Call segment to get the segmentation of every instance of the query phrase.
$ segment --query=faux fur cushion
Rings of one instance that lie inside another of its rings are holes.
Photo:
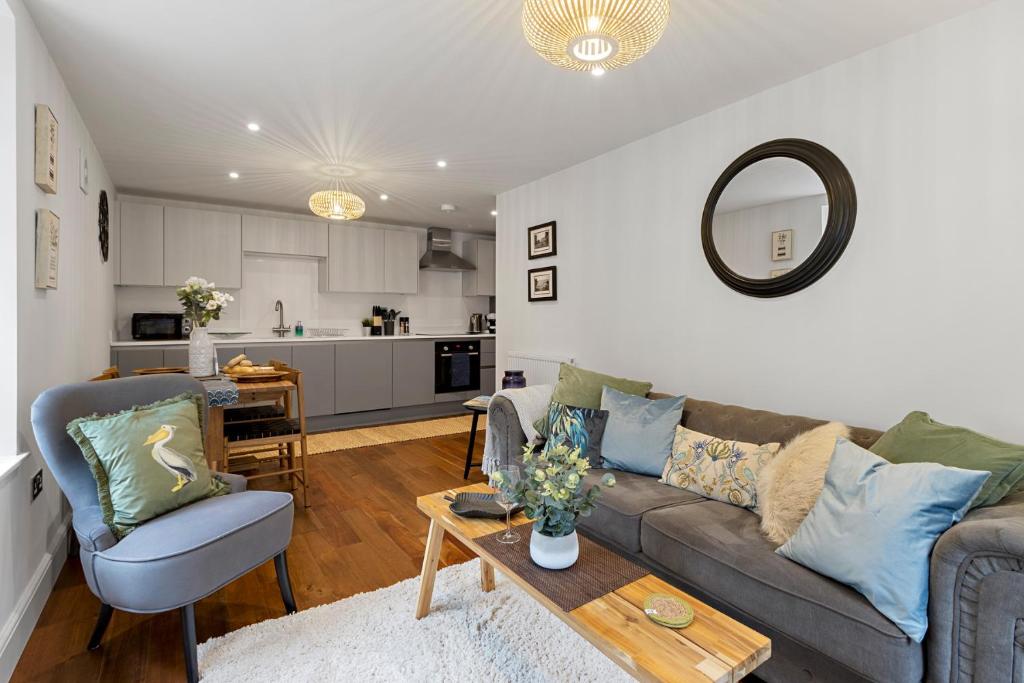
[[[773,542],[780,545],[786,542],[795,532],[816,502],[823,487],[824,477],[832,456],[837,438],[849,438],[849,428],[840,422],[831,422],[799,434],[783,447],[776,456],[767,463],[757,478],[757,497],[762,518],[761,531]]]

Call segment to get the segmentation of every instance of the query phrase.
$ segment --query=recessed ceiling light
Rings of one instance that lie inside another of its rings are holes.
[[[230,179],[238,179],[240,176],[238,172],[233,171],[228,173]]]
[[[247,126],[248,130],[252,132],[256,132],[260,131],[261,128],[259,124],[255,122],[251,122],[247,124]]]
[[[444,168],[447,166],[447,162],[444,160],[438,160],[436,165],[440,168]]]
[[[382,201],[386,201],[390,198],[389,197],[387,194],[383,193],[380,196],[380,200]]]
[[[490,215],[496,217],[498,214],[497,210],[492,210],[490,213]]]

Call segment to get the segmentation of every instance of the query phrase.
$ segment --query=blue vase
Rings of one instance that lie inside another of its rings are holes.
[[[512,389],[523,388],[527,386],[523,370],[506,370],[502,380],[502,389]]]

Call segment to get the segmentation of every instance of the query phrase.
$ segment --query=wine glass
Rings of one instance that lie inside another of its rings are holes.
[[[510,518],[512,509],[516,506],[515,489],[520,480],[520,472],[518,466],[510,466],[502,471],[502,481],[496,492],[494,500],[506,511],[506,531],[495,539],[502,543],[511,544],[517,542],[520,538],[519,534],[512,530]]]

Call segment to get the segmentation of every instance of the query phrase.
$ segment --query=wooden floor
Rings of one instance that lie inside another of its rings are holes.
[[[428,522],[414,504],[418,495],[465,484],[462,479],[468,433],[311,456],[310,461],[312,487],[308,511],[297,503],[293,539],[287,552],[294,591],[299,610],[386,586],[418,574],[424,552]],[[149,616],[116,612],[100,649],[89,653],[85,648],[100,604],[87,588],[77,555],[68,560],[13,675],[12,681],[112,681],[181,682],[185,675],[177,611]],[[284,613],[271,561],[196,604],[197,633],[199,642]],[[442,555],[442,565],[458,564],[471,558],[465,550],[446,540]],[[474,468],[469,481],[484,481],[478,467]],[[477,460],[483,443],[482,433],[477,438]],[[273,488],[274,484],[264,483],[253,488]],[[410,618],[416,606],[409,604]]]

